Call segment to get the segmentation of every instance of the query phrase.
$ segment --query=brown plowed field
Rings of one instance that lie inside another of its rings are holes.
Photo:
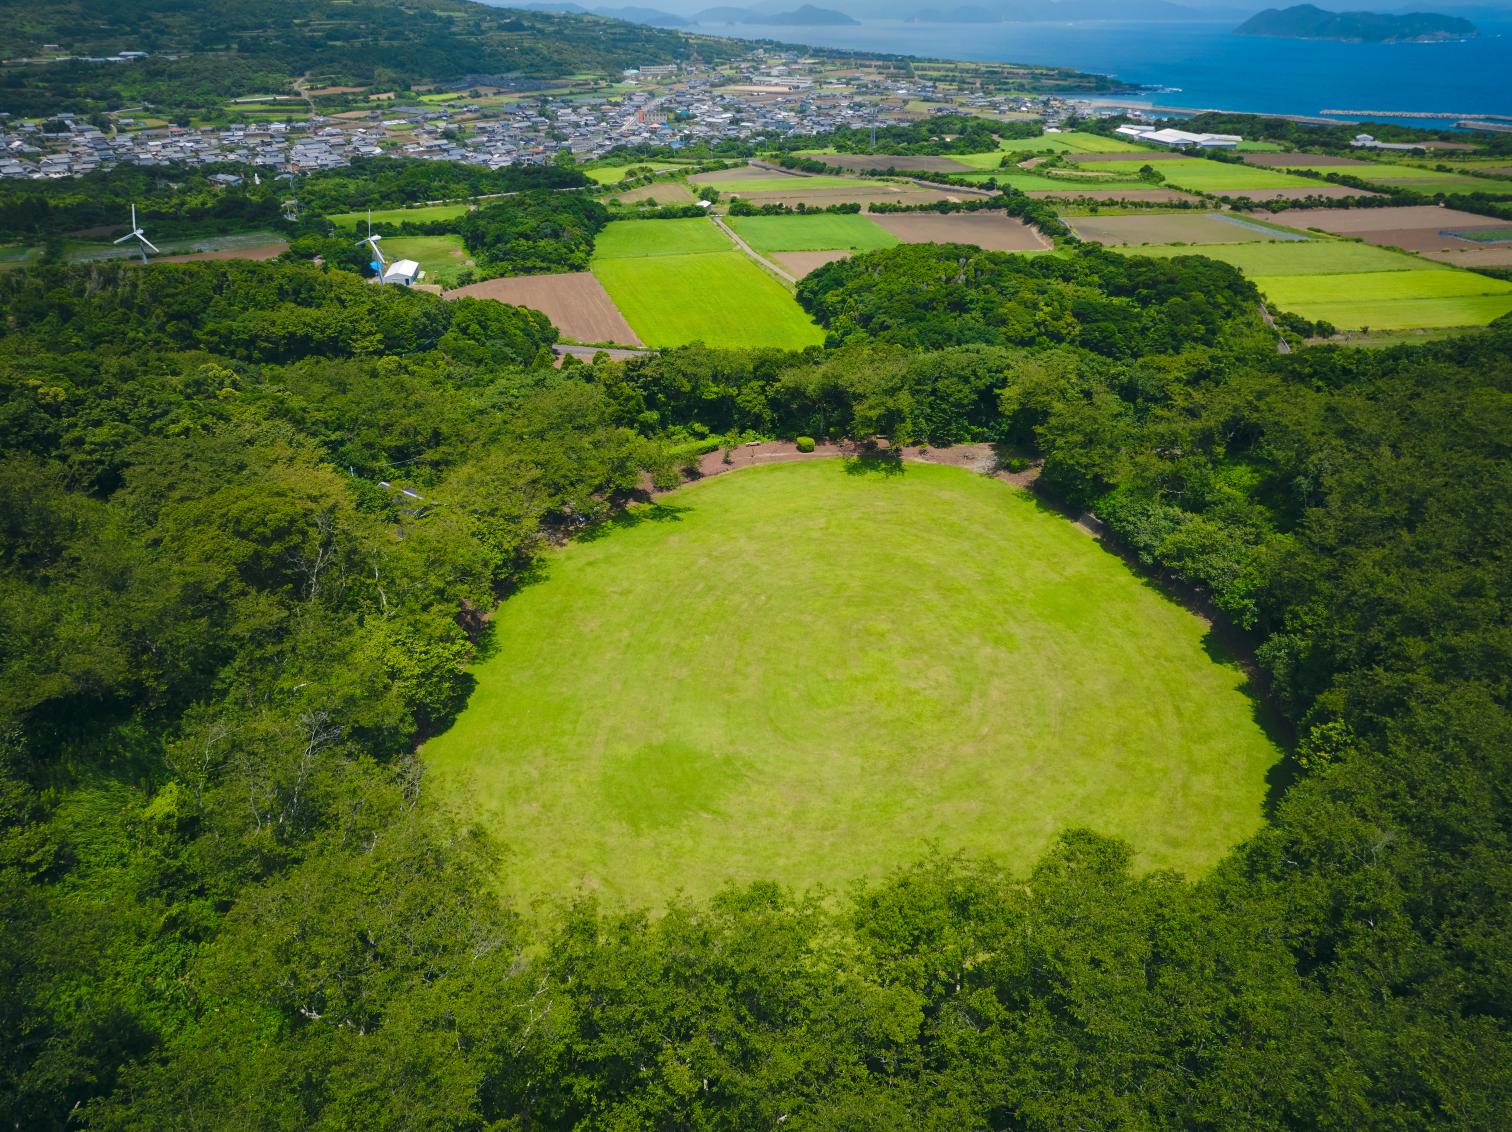
[[[1188,212],[1182,214],[1079,217],[1067,221],[1080,238],[1113,246],[1140,244],[1227,244],[1272,241],[1282,238],[1279,234],[1268,234],[1247,226],[1230,222],[1220,215],[1197,212]]]
[[[829,263],[837,260],[849,258],[852,253],[846,250],[779,253],[774,254],[769,257],[796,279],[800,279],[811,272]]]
[[[802,203],[812,206],[822,206],[841,203],[858,203],[864,205],[876,203],[921,204],[964,199],[974,195],[970,193],[953,194],[946,191],[902,188],[901,184],[898,191],[872,189],[856,190],[842,188],[800,190],[797,186],[792,191],[742,194],[745,199],[756,205],[780,203],[792,206]]]
[[[1497,226],[1494,219],[1457,210],[1425,205],[1356,209],[1299,209],[1283,211],[1267,217],[1271,221],[1295,228],[1315,228],[1335,234],[1352,235],[1389,230],[1432,230]]]
[[[973,213],[896,213],[873,214],[870,218],[905,243],[960,243],[973,244],[986,250],[1015,251],[1045,250],[1053,245],[1045,237],[1016,218],[1001,213],[977,212]]]
[[[752,165],[747,165],[742,167],[692,175],[689,179],[692,183],[699,184],[708,183],[717,185],[729,181],[790,177],[796,180],[801,180],[803,175],[774,168],[765,168]]]
[[[1246,164],[1262,167],[1273,168],[1291,166],[1369,166],[1369,162],[1332,155],[1314,154],[1295,152],[1271,153],[1245,153],[1242,158]]]
[[[1025,195],[1034,198],[1061,200],[1117,201],[1121,200],[1160,203],[1172,203],[1198,200],[1196,196],[1171,189],[1069,189],[1065,190],[1039,190],[1027,191]]]
[[[831,154],[812,154],[803,156],[838,170],[853,171],[894,168],[901,170],[936,172],[971,172],[974,168],[947,157],[937,156]]]
[[[157,257],[153,262],[163,263],[230,260],[267,260],[275,258],[288,250],[288,243],[277,243],[245,248],[237,248]]]
[[[589,272],[553,275],[525,276],[488,280],[447,292],[445,298],[452,299],[466,297],[486,299],[532,308],[545,314],[564,336],[584,342],[610,342],[634,345],[643,345],[597,279]]]
[[[1425,250],[1422,254],[1427,258],[1455,266],[1465,268],[1488,267],[1505,267],[1512,266],[1512,246],[1474,248],[1469,250]]]
[[[687,203],[695,199],[686,186],[682,182],[672,181],[643,186],[615,195],[614,199],[622,203],[631,204],[644,200],[653,199],[662,204]]]

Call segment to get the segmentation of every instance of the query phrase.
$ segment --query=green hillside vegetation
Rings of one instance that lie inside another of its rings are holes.
[[[922,245],[875,250],[813,273],[799,291],[834,348],[683,349],[557,367],[545,318],[508,305],[374,286],[329,262],[23,266],[0,274],[0,1122],[29,1129],[634,1129],[1501,1128],[1512,1092],[1512,806],[1508,547],[1512,542],[1512,318],[1471,335],[1376,351],[1277,343],[1252,283],[1227,263],[1077,249],[1051,258]],[[597,235],[593,268],[655,271],[665,319],[706,309],[749,336],[802,309],[740,252],[602,255],[676,243],[612,224]],[[492,726],[543,739],[538,784],[501,822],[487,791],[441,790],[418,752],[443,752],[501,703],[519,714]],[[676,484],[691,454],[779,436],[858,440],[854,461],[732,473],[636,509],[624,501]],[[990,446],[1033,490],[894,461],[861,440]],[[575,761],[623,720],[665,739],[620,752],[555,846],[538,811],[589,779]],[[810,794],[752,798],[768,749],[772,770],[804,773],[852,801],[828,844]],[[718,888],[718,855],[676,843],[681,829],[719,834],[706,810],[732,824],[762,866]],[[571,691],[578,659],[615,692],[579,706],[492,677],[541,673]],[[601,898],[549,883],[569,849],[623,870]],[[635,908],[676,881],[638,846],[659,837],[696,871],[694,893]],[[1352,301],[1410,278],[1462,280],[1461,271],[1348,272]],[[1256,783],[1267,758],[1248,711],[1274,710],[1286,759]],[[896,771],[870,801],[845,751]],[[927,829],[980,833],[993,842],[912,850]],[[132,12],[66,5],[64,18],[124,28]],[[845,689],[881,691],[864,718],[831,711]],[[778,883],[855,872],[870,879],[820,893]],[[1393,303],[1504,304],[1509,296],[1448,294]],[[766,280],[767,301],[714,275],[740,270]],[[790,615],[764,620],[751,581]],[[1090,511],[1110,552],[1072,525]],[[954,757],[990,751],[967,783]],[[1217,659],[1243,652],[1248,687]],[[1164,595],[1205,611],[1210,633]]]
[[[455,224],[463,242],[478,264],[494,275],[518,275],[578,271],[587,269],[597,236],[608,222],[609,213],[603,204],[589,196],[542,189],[524,193],[484,205],[462,216]]]
[[[187,6],[168,0],[144,0],[124,8],[79,0],[41,4],[24,0],[0,5],[0,36],[8,56],[40,55],[43,44],[57,44],[67,55],[102,56],[129,49],[153,52],[153,59],[109,67],[79,62],[33,65],[8,71],[5,103],[12,113],[27,115],[116,109],[145,102],[166,111],[216,107],[230,98],[294,92],[294,79],[309,75],[316,85],[406,86],[479,74],[508,74],[551,79],[581,72],[616,74],[625,67],[682,60],[694,52],[693,40],[681,33],[590,16],[546,14],[451,0],[266,0],[253,5],[217,0]],[[703,59],[716,62],[745,50],[732,41],[698,37],[696,50]]]

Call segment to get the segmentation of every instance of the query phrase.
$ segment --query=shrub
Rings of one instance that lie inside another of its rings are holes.
[[[799,452],[804,453],[810,453],[814,451],[816,446],[815,441],[812,437],[804,436],[800,436],[796,438],[796,447]]]

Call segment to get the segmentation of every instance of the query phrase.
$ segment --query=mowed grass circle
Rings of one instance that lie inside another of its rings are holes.
[[[992,855],[1026,869],[1060,829],[1082,825],[1130,842],[1142,867],[1200,872],[1260,824],[1266,772],[1280,755],[1259,726],[1240,671],[1208,654],[1205,625],[1155,591],[1083,533],[1010,485],[955,468],[910,463],[893,475],[827,459],[740,471],[686,487],[550,557],[543,578],[502,604],[470,704],[451,729],[424,748],[433,783],[451,807],[491,828],[506,848],[502,885],[524,901],[594,891],[613,904],[658,907],[679,890],[702,897],[731,880],[773,879],[799,887],[877,876],[935,844]]]

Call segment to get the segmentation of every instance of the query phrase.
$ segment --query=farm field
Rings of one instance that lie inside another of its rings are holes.
[[[1438,265],[1392,250],[1356,242],[1320,239],[1301,242],[1260,243],[1193,246],[1139,246],[1120,249],[1132,254],[1167,257],[1186,255],[1201,255],[1231,264],[1250,276],[1269,276],[1336,275],[1368,272],[1437,270]]]
[[[465,214],[472,207],[467,201],[454,202],[409,208],[376,209],[371,212],[372,223],[426,223],[450,220]],[[327,217],[337,229],[364,230],[369,216],[367,210],[333,214]]]
[[[973,167],[953,157],[938,156],[845,154],[812,152],[799,155],[841,170],[856,172],[869,169],[882,169],[893,168],[917,171],[948,172],[966,172]]]
[[[1263,190],[1313,187],[1317,182],[1291,174],[1239,164],[1230,164],[1198,158],[1161,161],[1157,167],[1170,186],[1197,192],[1236,195],[1248,190]],[[1142,158],[1128,161],[1101,161],[1095,164],[1099,172],[1120,172],[1131,178],[1137,178],[1139,168],[1146,163]]]
[[[838,250],[865,251],[894,246],[899,239],[872,219],[858,214],[811,214],[786,216],[728,217],[726,221],[734,231],[757,251],[763,254]]]
[[[1117,201],[1122,200],[1161,203],[1195,202],[1200,199],[1175,189],[1146,187],[1136,188],[1082,188],[1073,186],[1052,191],[1042,190],[1030,190],[1025,194],[1035,198],[1071,201]]]
[[[631,189],[615,195],[611,199],[621,204],[633,204],[642,201],[653,200],[661,204],[691,203],[695,198],[684,183],[672,179]]]
[[[716,348],[772,347],[795,350],[822,343],[824,336],[782,284],[737,250],[725,252],[593,260],[593,271],[641,341],[651,347],[670,347],[699,341]]]
[[[972,244],[987,250],[1022,252],[1035,252],[1048,250],[1053,246],[1048,239],[1018,219],[1001,212],[982,211],[970,213],[882,213],[873,217],[876,222],[903,243],[959,243]]]
[[[1325,173],[1334,172],[1347,174],[1375,185],[1402,188],[1425,193],[1481,192],[1512,195],[1512,181],[1500,181],[1458,173],[1444,173],[1437,170],[1399,164],[1372,163],[1368,165],[1342,167],[1330,165],[1298,166]]]
[[[1437,257],[1441,253],[1469,252],[1486,247],[1475,238],[1480,230],[1493,230],[1506,225],[1490,217],[1430,205],[1364,209],[1297,209],[1274,214],[1272,218],[1278,223],[1346,235],[1378,245],[1397,248]]]
[[[707,218],[696,218],[665,220],[628,220],[611,222],[596,236],[594,258],[616,259],[621,258],[731,251],[729,239]]]
[[[1232,244],[1271,241],[1296,241],[1306,238],[1251,224],[1224,214],[1187,211],[1178,213],[1116,216],[1083,216],[1068,222],[1080,238],[1113,246],[1140,244]]]
[[[555,275],[521,276],[488,280],[447,292],[447,299],[467,297],[492,300],[539,310],[547,316],[565,338],[586,343],[611,343],[635,346],[642,343],[596,277],[590,271]]]
[[[414,259],[426,273],[422,282],[436,284],[446,287],[454,284],[460,274],[471,262],[460,236],[454,235],[414,237],[387,237],[380,244],[389,262],[400,259]]]
[[[962,175],[964,179],[981,182],[994,177],[1000,186],[1010,186],[1020,191],[1033,191],[1076,190],[1083,187],[1093,190],[1104,190],[1117,187],[1140,188],[1154,187],[1136,177],[1117,177],[1089,176],[1082,178],[1068,176],[1056,177],[1009,168],[988,173]]]
[[[837,260],[849,258],[852,252],[838,250],[779,253],[773,253],[770,258],[794,278],[800,279],[819,268]]]
[[[715,185],[721,193],[744,195],[758,193],[827,190],[852,190],[859,191],[891,188],[891,183],[882,181],[831,175],[817,175],[794,178],[768,174],[763,176],[735,179],[719,182]]]
[[[1270,302],[1310,319],[1327,321],[1343,330],[1366,328],[1389,330],[1484,325],[1512,311],[1512,283],[1468,272],[1431,268],[1413,271],[1383,271],[1330,274],[1253,276],[1253,280]]]
[[[503,603],[493,623],[500,647],[476,667],[477,687],[464,714],[422,751],[432,780],[450,806],[496,830],[510,862],[500,881],[520,901],[584,889],[613,905],[661,905],[678,890],[703,898],[730,880],[771,879],[798,887],[878,876],[928,843],[995,856],[1017,871],[1029,867],[1059,829],[1082,825],[1129,841],[1139,867],[1200,873],[1260,825],[1266,771],[1280,756],[1257,722],[1238,667],[1213,660],[1202,623],[1141,582],[1124,563],[1016,488],[960,469],[908,463],[900,475],[864,474],[835,459],[740,470],[687,487],[552,556],[540,581]]]

